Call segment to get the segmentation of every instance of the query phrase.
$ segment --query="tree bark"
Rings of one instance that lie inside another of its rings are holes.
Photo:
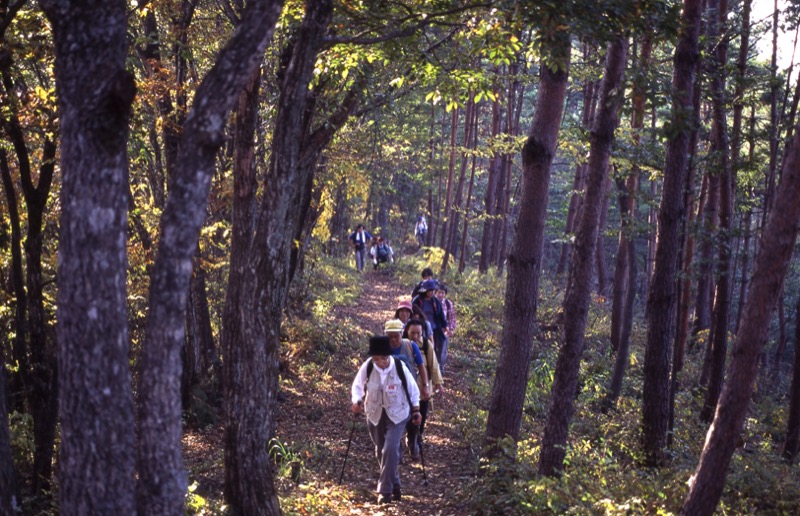
[[[511,249],[509,253],[500,355],[498,359],[487,422],[485,444],[489,446],[489,456],[499,452],[498,439],[508,436],[517,442],[520,427],[533,341],[537,328],[536,317],[538,290],[546,216],[547,198],[551,164],[555,154],[567,85],[570,47],[569,34],[558,31],[552,49],[560,59],[558,69],[543,64],[534,118],[522,155],[523,164],[521,208]]]
[[[142,367],[139,389],[138,511],[143,514],[182,514],[187,484],[181,453],[180,353],[185,333],[185,311],[193,258],[204,217],[217,152],[223,141],[225,117],[247,81],[255,71],[272,34],[282,4],[281,0],[253,0],[247,4],[239,27],[196,92],[193,107],[185,121],[174,174],[170,183],[170,191],[161,221],[161,239],[152,278],[145,340],[141,359]]]
[[[587,187],[571,261],[567,291],[563,304],[564,316],[564,343],[560,348],[554,376],[549,412],[542,442],[541,455],[538,470],[540,474],[551,476],[557,474],[562,467],[566,449],[569,426],[573,411],[583,345],[583,340],[592,286],[595,253],[598,237],[600,213],[605,193],[611,148],[619,121],[619,110],[624,98],[623,80],[628,48],[627,36],[622,36],[608,45],[604,75],[599,97],[599,108],[592,127],[587,175]]]
[[[647,311],[649,319],[645,354],[642,425],[643,429],[643,445],[647,463],[654,466],[662,464],[669,420],[669,368],[671,347],[673,339],[677,301],[676,290],[678,263],[679,234],[684,215],[683,196],[687,166],[692,115],[695,66],[699,57],[698,44],[702,0],[684,0],[682,19],[682,31],[675,54],[672,87],[672,129],[674,133],[668,142],[664,175],[664,183],[658,215],[658,234],[652,282],[649,289]]]
[[[14,468],[12,461],[11,442],[8,420],[9,408],[6,402],[7,398],[5,375],[5,354],[0,351],[0,513],[10,515],[15,514],[20,508]]]
[[[43,0],[39,1],[53,27],[56,54],[55,69],[61,124],[61,171],[62,179],[58,279],[58,360],[60,391],[61,440],[60,471],[60,510],[62,514],[134,514],[134,418],[128,358],[127,316],[126,312],[127,152],[128,121],[135,92],[134,78],[124,69],[127,50],[125,2],[72,1],[68,3]]]
[[[306,3],[306,12],[293,46],[280,87],[281,93],[272,142],[272,150],[262,204],[258,212],[254,237],[237,277],[249,285],[239,296],[240,309],[234,313],[226,307],[226,329],[225,349],[228,354],[225,361],[226,465],[226,500],[235,514],[276,514],[280,512],[266,443],[272,435],[278,383],[278,357],[281,317],[289,284],[289,266],[293,237],[302,223],[303,203],[310,202],[303,190],[313,170],[312,162],[320,147],[343,122],[345,115],[308,136],[305,133],[309,85],[318,53],[322,47],[324,34],[332,14],[332,2],[326,0]]]
[[[782,454],[783,458],[791,465],[795,462],[797,455],[800,450],[800,324],[796,324],[800,319],[800,301],[798,301],[796,312],[795,343],[792,379],[791,383],[786,437]]]
[[[761,353],[766,341],[768,328],[792,255],[800,226],[800,203],[796,203],[800,195],[800,135],[795,134],[783,170],[782,179],[776,195],[774,207],[765,226],[739,331],[734,343],[726,381],[696,471],[690,482],[689,492],[681,510],[682,515],[709,515],[713,513],[723,491],[726,473],[746,416]]]
[[[727,41],[724,37],[716,44],[714,69],[711,89],[713,110],[712,133],[712,147],[713,163],[716,167],[720,187],[719,198],[719,236],[717,240],[718,251],[716,291],[714,309],[711,374],[704,406],[701,412],[701,420],[707,422],[711,421],[722,386],[727,346],[730,307],[731,277],[731,251],[734,240],[731,236],[734,198],[733,189],[733,174],[730,166],[725,105],[725,81],[724,69],[727,59]],[[713,14],[708,22],[710,39],[715,40],[727,30],[728,0],[708,0],[708,8]]]
[[[486,188],[484,198],[484,209],[483,230],[481,248],[481,254],[479,264],[479,270],[482,274],[487,272],[491,263],[493,262],[492,257],[494,217],[497,215],[494,210],[496,201],[500,158],[495,154],[489,158]],[[497,141],[500,133],[501,113],[499,99],[492,102],[492,114],[491,137],[493,141]]]

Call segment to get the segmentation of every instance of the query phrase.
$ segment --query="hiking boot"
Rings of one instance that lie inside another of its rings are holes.
[[[394,501],[400,501],[402,496],[401,489],[397,487],[393,489],[392,497]]]
[[[379,494],[378,496],[377,503],[380,504],[388,504],[392,502],[392,498],[390,495],[386,494]]]

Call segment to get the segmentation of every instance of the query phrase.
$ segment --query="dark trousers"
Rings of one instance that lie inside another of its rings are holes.
[[[414,425],[410,420],[406,425],[407,439],[407,444],[413,455],[415,443],[422,443],[422,435],[424,431],[425,423],[426,422],[430,404],[430,400],[420,401],[421,424],[418,426]]]

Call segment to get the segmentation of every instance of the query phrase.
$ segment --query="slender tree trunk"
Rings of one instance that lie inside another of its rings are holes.
[[[5,150],[0,149],[0,172],[6,196],[6,202],[11,231],[11,280],[16,301],[14,321],[15,335],[11,348],[13,361],[18,365],[10,383],[12,387],[8,393],[12,406],[16,406],[22,409],[25,400],[29,399],[30,380],[29,375],[30,368],[28,360],[27,341],[27,296],[24,285],[24,274],[22,264],[22,252],[20,218],[15,188],[12,179]],[[5,368],[5,361],[1,366]]]
[[[583,345],[583,340],[590,298],[594,265],[593,261],[599,228],[598,223],[604,197],[611,150],[619,120],[619,110],[624,98],[622,85],[627,57],[627,36],[622,36],[608,45],[604,76],[599,97],[599,108],[592,127],[586,193],[575,242],[566,295],[563,305],[565,315],[564,342],[560,349],[556,366],[547,421],[542,442],[542,448],[538,471],[544,475],[555,475],[562,467],[565,455],[569,426],[573,411]]]
[[[800,323],[800,301],[798,301],[796,312],[795,340],[793,370],[791,383],[786,437],[782,453],[783,457],[789,464],[793,464],[800,449]]]
[[[56,85],[60,107],[61,147],[60,159],[62,180],[58,278],[58,366],[59,370],[61,438],[59,507],[61,514],[135,514],[134,441],[134,417],[129,368],[126,301],[127,167],[128,122],[135,93],[134,77],[124,69],[127,50],[125,2],[72,1],[68,3],[43,0],[39,1],[53,27],[56,59],[55,63]]]
[[[765,226],[739,331],[734,343],[726,381],[695,473],[691,478],[689,492],[681,510],[685,515],[712,515],[722,494],[728,468],[746,416],[761,354],[766,341],[768,328],[794,249],[800,224],[800,165],[800,136],[795,134],[783,170],[773,209]]]
[[[569,34],[558,31],[551,49],[561,65],[555,69],[543,64],[541,68],[541,80],[531,129],[522,153],[523,167],[521,208],[509,258],[501,348],[492,392],[484,443],[490,446],[489,455],[497,454],[497,440],[509,435],[516,443],[518,439],[531,355],[531,345],[537,330],[536,316],[538,289],[546,215],[547,198],[551,164],[555,154],[567,85],[570,47]]]
[[[15,514],[21,509],[19,504],[15,473],[12,461],[11,442],[8,420],[9,408],[6,402],[7,398],[5,375],[5,354],[0,351],[0,513],[10,515]]]
[[[658,233],[655,264],[647,301],[649,321],[645,354],[642,425],[644,450],[648,465],[662,465],[669,420],[669,367],[677,304],[676,290],[678,263],[678,246],[681,227],[684,215],[683,192],[687,170],[687,158],[689,149],[691,116],[686,115],[692,111],[695,66],[699,57],[698,44],[702,0],[684,0],[682,19],[682,32],[675,52],[672,88],[672,126],[676,134],[668,141],[664,177],[664,183],[658,218]]]
[[[712,419],[722,386],[726,359],[730,306],[731,278],[731,250],[734,242],[731,236],[734,198],[733,189],[733,176],[729,158],[728,137],[725,104],[725,74],[724,70],[727,60],[727,43],[724,37],[717,44],[715,49],[716,59],[713,66],[712,87],[713,120],[712,125],[712,146],[713,162],[718,170],[720,190],[719,197],[720,201],[717,276],[714,310],[711,373],[705,403],[701,413],[701,420],[708,422]],[[709,18],[709,33],[714,41],[727,29],[728,0],[708,0],[708,7],[715,15]]]
[[[184,126],[174,175],[171,179],[170,192],[161,221],[161,238],[152,277],[145,341],[141,360],[142,366],[139,389],[138,509],[141,514],[183,514],[187,481],[181,454],[180,354],[185,332],[185,310],[191,272],[191,260],[198,243],[199,234],[203,221],[217,152],[223,141],[223,120],[257,67],[269,41],[281,8],[281,0],[253,0],[247,4],[239,27],[196,92],[193,109],[187,117]]]
[[[602,203],[598,223],[598,232],[595,257],[596,259],[597,283],[597,291],[598,295],[605,297],[607,293],[608,274],[605,256],[605,248],[603,232],[605,231],[607,217],[610,201],[610,195],[605,195],[600,203]],[[611,183],[610,170],[606,175],[606,184],[603,189],[606,193],[609,191]]]
[[[450,255],[455,254],[456,250],[455,246],[459,232],[460,212],[462,210],[463,190],[466,177],[466,172],[469,161],[469,153],[463,152],[458,181],[455,190],[455,196],[450,211],[452,215],[449,222],[449,234],[444,248],[445,252],[441,268],[442,274],[446,271],[449,265]],[[470,149],[473,139],[472,135],[477,126],[477,107],[472,96],[466,106],[464,125],[464,138],[463,143],[465,151]]]
[[[451,116],[450,135],[450,146],[448,172],[446,185],[445,202],[445,207],[441,217],[442,221],[442,229],[439,246],[442,248],[446,247],[449,234],[449,230],[452,213],[452,199],[455,176],[457,134],[459,115],[460,109],[453,109]]]
[[[494,218],[496,215],[494,209],[496,202],[499,169],[499,159],[496,155],[489,158],[489,162],[486,189],[484,199],[484,212],[483,229],[480,260],[479,265],[479,270],[482,274],[487,272],[492,261],[492,253]],[[500,133],[501,113],[499,99],[492,102],[492,122],[491,137],[493,141],[496,141]]]

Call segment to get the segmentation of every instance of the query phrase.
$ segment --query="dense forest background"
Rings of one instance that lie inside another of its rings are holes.
[[[332,278],[344,274],[362,288],[368,281],[341,269],[351,267],[348,236],[358,223],[391,242],[398,256],[397,272],[408,283],[426,265],[448,284],[467,317],[458,337],[482,359],[468,431],[476,448],[474,481],[485,497],[462,497],[479,511],[562,512],[573,502],[540,498],[541,491],[568,492],[570,484],[612,483],[619,470],[636,470],[640,495],[589,494],[591,511],[713,513],[718,507],[791,513],[798,511],[795,459],[800,448],[800,278],[793,256],[800,216],[800,132],[796,131],[800,86],[794,64],[800,6],[792,2],[708,0],[496,1],[190,0],[114,1],[0,0],[0,352],[0,512],[183,514],[190,482],[181,446],[186,429],[217,423],[223,434],[224,505],[231,514],[276,514],[294,501],[276,486],[276,455],[270,453],[281,391],[297,354],[289,329],[316,320],[310,341],[326,341],[324,311],[344,302],[319,285],[345,289]],[[428,216],[428,241],[419,249],[412,230],[419,214]],[[742,460],[750,478],[771,478],[746,493],[741,490]],[[591,467],[577,459],[582,452],[598,461]],[[683,503],[665,502],[663,489]],[[614,415],[623,430],[607,428]]]

